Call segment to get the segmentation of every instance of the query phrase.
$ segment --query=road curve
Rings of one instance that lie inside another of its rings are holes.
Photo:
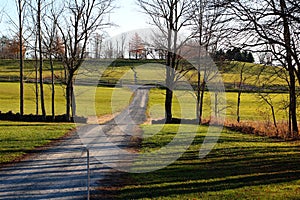
[[[87,159],[86,146],[97,144],[97,149],[101,150],[103,157],[110,157],[111,153],[111,149],[107,146],[106,141],[99,137],[93,140],[93,144],[86,143],[82,135],[73,134],[73,135],[65,139],[60,143],[32,156],[27,159],[8,167],[4,167],[0,169],[0,199],[87,199]],[[149,88],[141,88],[135,90],[135,95],[130,106],[108,123],[100,126],[90,125],[80,128],[81,133],[85,132],[89,133],[96,128],[101,129],[105,134],[110,136],[110,143],[112,142],[120,147],[128,142],[128,136],[135,134],[135,130],[136,125],[142,123],[146,118],[145,112],[147,105]],[[90,183],[92,191],[96,187],[98,182],[104,177],[106,173],[110,173],[110,168],[105,165],[93,157],[90,158],[91,179]],[[124,159],[124,157],[117,157],[117,159]],[[118,160],[113,161],[118,162]]]

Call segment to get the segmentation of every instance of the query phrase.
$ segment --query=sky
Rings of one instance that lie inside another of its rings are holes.
[[[145,14],[141,13],[141,12],[140,8],[136,5],[135,0],[117,0],[119,7],[114,12],[111,16],[111,18],[112,22],[116,23],[119,27],[112,28],[107,32],[112,36],[114,36],[123,32],[131,31],[137,29],[147,28],[150,27],[149,23],[149,19]]]
[[[150,27],[149,23],[149,20],[146,15],[140,12],[140,8],[135,4],[136,0],[115,0],[115,4],[117,7],[110,16],[110,20],[118,26],[110,28],[106,30],[110,36],[115,36],[124,32],[131,31],[135,29],[145,28]],[[0,9],[1,11],[3,7],[5,11],[5,12],[9,14],[12,18],[17,19],[17,16],[15,0],[0,0]],[[6,33],[8,29],[7,26],[5,17],[4,16],[0,22],[0,35],[2,35]]]

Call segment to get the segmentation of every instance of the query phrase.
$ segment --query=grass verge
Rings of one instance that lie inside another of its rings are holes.
[[[53,123],[36,123],[18,122],[14,122],[0,121],[0,164],[8,163],[18,159],[26,154],[31,152],[38,147],[43,146],[64,136],[69,131],[74,128],[74,124],[65,123],[61,123],[57,124]]]

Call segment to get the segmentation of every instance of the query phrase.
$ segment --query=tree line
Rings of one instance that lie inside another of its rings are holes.
[[[253,63],[255,61],[253,56],[252,52],[243,50],[242,52],[241,48],[233,47],[235,48],[229,49],[226,51],[222,49],[217,50],[214,54],[213,57],[214,60],[218,61],[222,60],[233,61],[237,61]]]

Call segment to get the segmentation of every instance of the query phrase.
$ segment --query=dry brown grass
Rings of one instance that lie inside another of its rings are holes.
[[[278,122],[277,123],[277,129],[274,124],[269,121],[245,121],[239,122],[239,123],[233,120],[227,120],[224,122],[224,126],[232,130],[242,132],[242,133],[253,134],[260,136],[266,136],[272,138],[279,138],[283,139],[288,140],[300,139],[299,134],[297,135],[289,135],[288,127],[288,123],[284,121]]]

